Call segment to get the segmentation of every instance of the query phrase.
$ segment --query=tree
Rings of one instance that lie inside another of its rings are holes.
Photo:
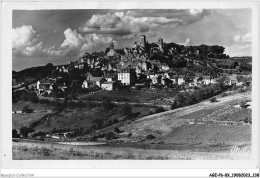
[[[21,134],[23,138],[28,138],[28,134],[30,131],[30,129],[26,126],[21,128],[20,129],[20,134]]]
[[[212,102],[217,102],[217,101],[216,97],[211,97],[210,100]]]
[[[154,135],[150,134],[146,136],[147,137],[145,138],[150,140],[151,139],[155,139],[156,137]]]
[[[38,103],[39,102],[39,98],[35,92],[31,92],[29,93],[28,94],[28,101],[31,101],[33,103]]]
[[[20,138],[20,134],[17,133],[19,132],[15,129],[13,129],[12,132],[12,138]]]
[[[105,139],[109,140],[114,139],[116,138],[116,134],[113,132],[111,131],[105,134]]]
[[[20,99],[24,101],[28,101],[28,92],[26,90],[22,90],[20,94]]]
[[[171,110],[178,108],[178,104],[176,100],[175,99],[171,106]]]
[[[156,113],[160,113],[165,111],[166,110],[162,107],[156,107],[155,112]]]
[[[122,115],[129,116],[133,115],[132,114],[132,109],[130,105],[126,103],[127,104],[125,104],[122,106],[120,111]]]
[[[110,101],[109,99],[104,99],[102,102],[102,106],[107,110],[113,109],[115,105],[115,104]]]
[[[33,113],[34,110],[27,105],[23,107],[22,112],[23,113]]]

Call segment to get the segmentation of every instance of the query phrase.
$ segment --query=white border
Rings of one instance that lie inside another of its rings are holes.
[[[209,168],[259,168],[259,140],[259,119],[259,75],[260,77],[259,68],[259,3],[253,2],[168,2],[158,2],[152,1],[140,2],[120,2],[116,1],[90,2],[37,2],[3,2],[2,5],[2,48],[2,75],[1,79],[2,85],[1,89],[2,95],[2,105],[1,109],[2,123],[2,167],[6,169],[20,168],[134,168],[138,169],[143,168]],[[137,9],[141,7],[143,9],[182,9],[195,8],[220,9],[251,8],[253,13],[252,16],[253,56],[253,124],[252,130],[253,138],[253,151],[254,155],[252,160],[240,161],[231,161],[233,160],[223,161],[218,160],[216,161],[158,161],[130,161],[126,160],[122,161],[109,161],[105,160],[99,161],[91,161],[87,160],[75,161],[71,160],[65,161],[34,161],[30,160],[26,161],[13,161],[12,159],[11,124],[12,126],[11,111],[12,105],[11,100],[12,56],[11,32],[12,26],[12,9],[19,9],[36,10],[45,9]],[[153,172],[153,174],[147,174],[147,176],[161,176]],[[122,174],[128,176],[135,175],[127,170],[128,175]],[[66,170],[63,170],[66,175],[68,175]],[[97,171],[95,175],[100,175]],[[183,171],[190,175],[187,171]],[[44,175],[43,171],[40,175]],[[246,172],[244,169],[242,172]]]

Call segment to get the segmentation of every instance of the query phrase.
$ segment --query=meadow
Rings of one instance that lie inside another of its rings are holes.
[[[90,146],[81,146],[63,145],[52,143],[46,143],[34,142],[36,143],[28,142],[13,142],[13,160],[105,160],[125,160],[123,159],[132,160],[196,160],[200,159],[203,160],[230,159],[237,159],[238,157],[230,155],[230,151],[210,152],[203,152],[193,151],[185,150],[187,151],[171,150],[145,149],[134,148],[128,147],[112,147],[104,146],[100,147]],[[245,159],[249,157],[248,156],[241,158]]]

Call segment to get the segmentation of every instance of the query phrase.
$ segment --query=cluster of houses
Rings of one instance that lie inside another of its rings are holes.
[[[102,75],[95,75],[89,72],[86,74],[85,79],[81,85],[82,88],[90,88],[95,86],[100,88],[104,90],[117,90],[121,86],[143,86],[145,81],[149,81],[149,86],[158,85],[164,86],[175,85],[180,85],[192,87],[199,87],[203,85],[207,85],[217,83],[219,78],[214,78],[210,76],[205,76],[201,75],[193,76],[177,75],[176,73],[168,72],[160,72],[156,73],[148,71],[142,73],[144,80],[138,80],[139,74],[136,73],[134,69],[127,67],[129,68],[124,68],[117,72],[109,72]],[[66,90],[67,87],[64,82],[61,82],[57,79],[43,79],[45,80],[38,81],[36,87],[39,94],[46,93],[50,94],[54,87],[55,86],[63,91]],[[225,85],[234,85],[238,84],[238,80],[236,75],[226,75]]]
[[[143,85],[144,81],[148,81],[150,85],[160,85],[164,86],[175,85],[185,85],[191,87],[198,87],[202,85],[214,84],[218,82],[218,78],[214,78],[210,76],[200,75],[202,74],[196,74],[196,76],[190,76],[180,75],[180,73],[169,67],[167,63],[160,62],[159,60],[150,60],[145,50],[147,43],[146,38],[143,34],[138,42],[135,42],[132,48],[124,48],[124,55],[117,53],[114,49],[114,45],[112,42],[106,53],[101,52],[93,54],[85,53],[85,55],[76,61],[72,61],[67,65],[61,65],[56,67],[56,71],[60,72],[69,73],[70,70],[79,69],[84,70],[87,65],[87,69],[97,69],[101,71],[99,76],[89,72],[85,73],[85,80],[80,84],[82,88],[91,88],[93,85],[105,90],[117,90],[119,86],[125,85],[126,86]],[[54,86],[64,91],[67,87],[64,82],[58,82],[58,79],[45,79],[37,82],[37,89],[40,94],[45,92],[50,93]],[[226,75],[226,85],[233,85],[238,83],[237,77],[234,75]],[[158,47],[151,48],[152,53],[160,51],[163,52],[163,39],[159,38],[157,43]],[[100,58],[106,58],[108,62],[104,63],[100,62]],[[173,53],[177,49],[170,49]],[[112,58],[118,60],[112,62]],[[195,54],[199,52],[195,50]]]
[[[64,91],[68,88],[65,83],[58,79],[48,78],[36,82],[36,87],[38,94],[42,94],[46,93],[50,94],[54,88],[54,87],[58,87],[56,88],[59,89],[63,91]]]

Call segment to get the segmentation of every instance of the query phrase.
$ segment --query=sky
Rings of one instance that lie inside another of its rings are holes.
[[[159,38],[163,38],[166,43],[172,42],[185,45],[198,45],[202,44],[213,45],[220,45],[225,47],[225,54],[232,56],[248,56],[252,55],[252,14],[251,9],[150,9],[127,9],[122,10],[104,9],[88,9],[84,10],[14,10],[12,24],[12,50],[13,70],[18,71],[27,68],[52,63],[55,65],[60,64],[64,64],[77,59],[86,52],[90,52],[105,50],[112,41],[116,48],[131,47],[134,42],[139,40],[140,35],[146,35],[147,42],[157,42]]]

